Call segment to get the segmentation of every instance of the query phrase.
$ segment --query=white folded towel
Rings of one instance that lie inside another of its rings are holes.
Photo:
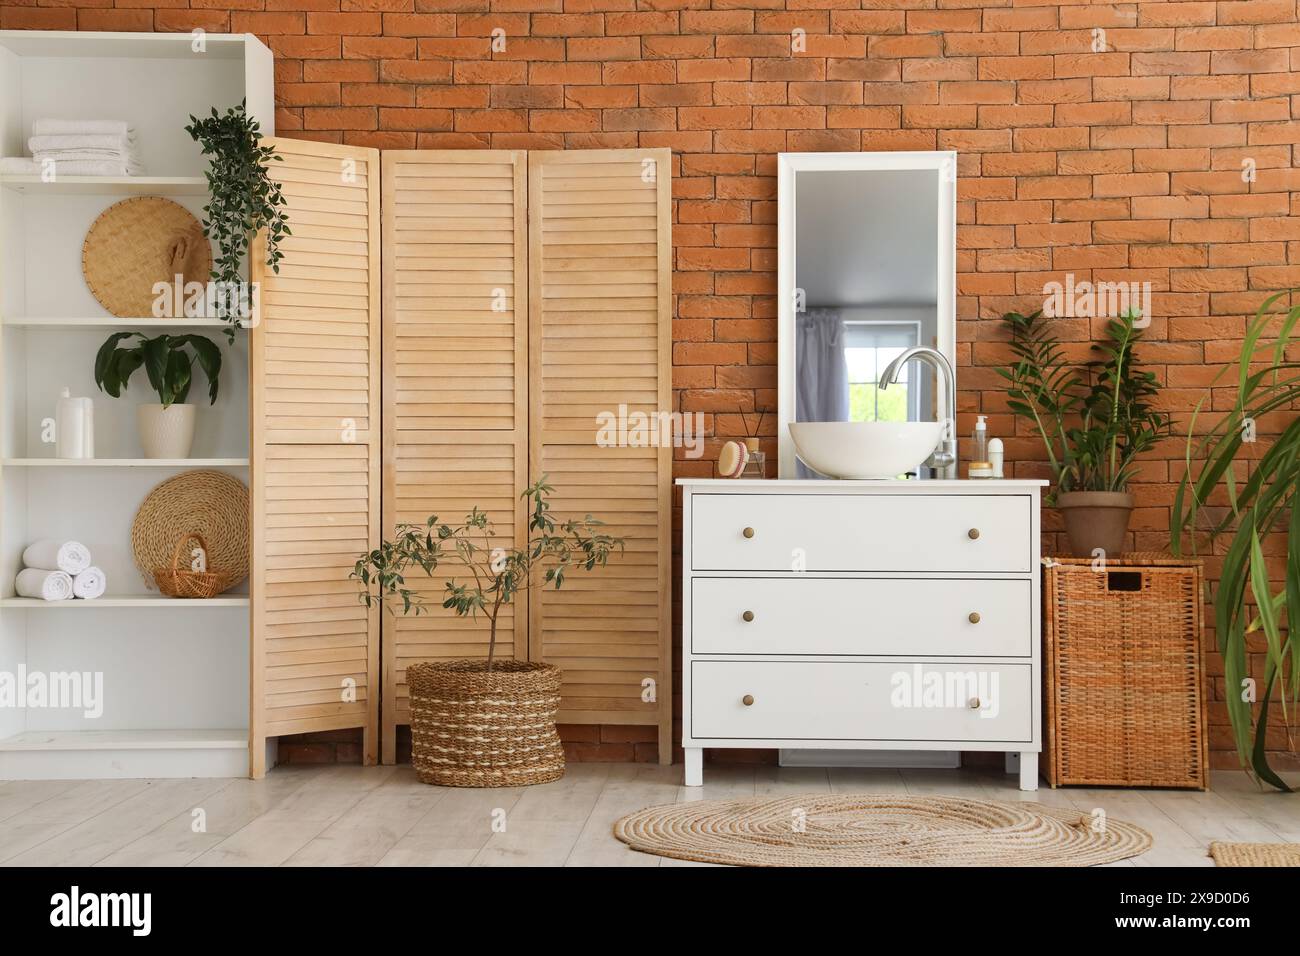
[[[41,164],[48,161],[54,161],[55,163],[68,162],[97,161],[127,164],[132,161],[130,157],[118,151],[93,149],[71,150],[56,152],[45,152],[34,154],[33,159],[36,163]]]
[[[73,541],[60,542],[52,539],[42,539],[31,544],[23,551],[22,560],[27,569],[59,570],[71,575],[85,571],[91,565],[91,557],[87,548],[79,542]]]
[[[76,598],[91,600],[101,597],[106,592],[106,576],[100,568],[93,565],[72,577],[72,591]]]
[[[41,153],[32,158],[39,165],[53,161],[56,165],[56,170],[59,165],[70,162],[99,162],[116,164],[127,166],[135,163],[133,158],[113,151],[99,150],[86,150],[55,153]]]
[[[143,167],[134,162],[95,160],[65,160],[56,162],[54,168],[55,176],[135,176],[143,173]],[[41,175],[44,171],[44,165],[35,159],[27,157],[0,158],[0,175]]]
[[[127,153],[134,149],[134,139],[128,135],[88,134],[90,135],[57,135],[35,136],[28,139],[28,147],[33,156],[43,153],[57,153],[69,150],[108,150],[117,153]]]
[[[70,600],[73,596],[74,588],[72,576],[62,571],[27,568],[18,573],[15,587],[17,594],[22,597],[37,598],[48,601]]]
[[[128,122],[113,120],[64,120],[47,118],[34,120],[32,132],[34,136],[53,135],[111,135],[126,136],[133,132]]]

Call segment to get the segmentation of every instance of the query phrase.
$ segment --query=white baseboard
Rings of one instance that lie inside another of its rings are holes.
[[[791,767],[845,767],[911,769],[954,769],[961,766],[960,751],[912,750],[800,749],[779,749],[779,765]]]

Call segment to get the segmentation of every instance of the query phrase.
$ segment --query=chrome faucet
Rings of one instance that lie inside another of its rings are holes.
[[[883,390],[896,381],[898,375],[906,364],[913,359],[923,360],[934,367],[942,377],[946,396],[945,407],[950,417],[944,420],[944,429],[940,443],[924,464],[933,469],[937,477],[947,479],[956,479],[958,475],[957,443],[954,424],[955,406],[955,376],[951,363],[941,352],[929,347],[917,346],[905,350],[884,369],[877,386]]]

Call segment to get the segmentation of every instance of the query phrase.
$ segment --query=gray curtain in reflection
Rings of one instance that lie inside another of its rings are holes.
[[[817,308],[796,316],[796,420],[803,422],[844,421],[849,420],[849,392],[847,366],[845,358],[845,328],[839,309]]]
[[[844,323],[838,309],[816,308],[796,316],[796,422],[848,421],[850,408],[847,365],[844,352],[846,335]],[[796,473],[798,478],[819,478],[823,476],[805,466],[802,461],[796,461]]]

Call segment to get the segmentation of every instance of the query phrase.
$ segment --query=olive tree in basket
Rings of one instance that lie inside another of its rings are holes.
[[[518,547],[500,544],[492,520],[476,505],[459,525],[441,522],[435,514],[420,524],[400,524],[393,537],[358,558],[351,576],[358,583],[360,600],[369,608],[377,604],[405,614],[422,614],[428,609],[418,588],[407,578],[414,572],[432,578],[434,571],[448,565],[456,570],[443,584],[441,606],[464,618],[482,614],[489,624],[487,657],[409,664],[405,677],[410,695],[413,761],[421,781],[456,786],[509,786],[546,782],[563,776],[564,760],[555,724],[559,703],[560,669],[551,664],[496,658],[496,644],[502,611],[533,587],[561,589],[569,573],[605,566],[614,550],[623,551],[624,541],[604,532],[602,522],[591,515],[558,522],[551,516],[548,497],[554,490],[544,475],[520,495],[531,504],[527,541]]]

